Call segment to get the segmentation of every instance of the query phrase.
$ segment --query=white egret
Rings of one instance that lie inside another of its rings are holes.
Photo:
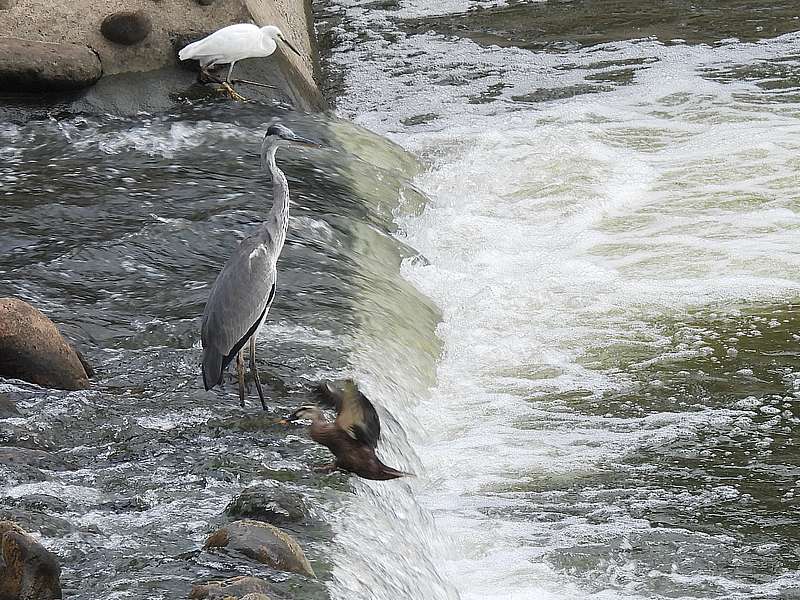
[[[199,61],[202,70],[205,74],[210,76],[207,69],[222,64],[229,64],[228,75],[222,84],[233,98],[242,99],[231,87],[231,76],[236,62],[246,58],[271,56],[276,51],[278,39],[284,43],[300,57],[301,54],[285,37],[279,28],[275,26],[269,26],[259,27],[253,24],[235,24],[223,28],[198,41],[189,44],[180,50],[179,55],[180,60],[195,59]]]

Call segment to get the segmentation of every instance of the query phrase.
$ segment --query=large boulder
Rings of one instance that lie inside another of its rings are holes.
[[[23,531],[20,527],[9,521],[0,521],[0,600],[50,600],[62,598],[60,583],[60,566],[56,557]]]
[[[73,44],[32,41],[15,38],[0,38],[0,92],[21,93],[76,90],[87,87],[95,83],[102,76],[102,68],[99,57],[88,47]]]
[[[270,590],[269,584],[262,579],[245,576],[238,576],[222,581],[214,581],[203,584],[194,584],[189,597],[194,600],[222,600],[227,598],[257,600],[270,600],[267,594]]]
[[[64,339],[54,324],[42,313],[25,302],[15,298],[0,298],[0,377],[5,377],[21,379],[44,387],[71,390],[83,389],[90,387],[87,372],[75,351]],[[0,65],[4,59],[0,47]],[[0,81],[2,81],[2,67],[0,67]]]
[[[261,484],[245,489],[229,503],[225,510],[228,516],[264,521],[275,525],[305,522],[310,517],[301,499],[287,491],[275,482]]]
[[[267,565],[277,570],[296,573],[312,577],[316,577],[312,567],[299,544],[289,534],[267,523],[250,520],[241,520],[230,524],[213,533],[208,539],[205,545],[205,549],[222,548],[238,552],[252,559]]]

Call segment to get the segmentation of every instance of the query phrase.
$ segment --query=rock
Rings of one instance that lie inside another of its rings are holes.
[[[15,508],[4,510],[0,509],[0,521],[10,521],[15,523],[29,531],[34,531],[46,537],[60,537],[68,535],[76,531],[75,525],[65,519],[58,517],[36,510],[30,510]]]
[[[19,413],[14,402],[8,396],[4,394],[0,394],[0,418],[6,418],[10,417],[19,416]]]
[[[29,511],[64,512],[68,506],[62,499],[46,494],[29,494],[31,495],[22,496],[13,500],[11,504]]]
[[[258,521],[248,520],[241,520],[230,524],[213,533],[208,539],[205,545],[205,549],[218,548],[224,548],[238,552],[252,559],[278,570],[297,573],[312,577],[316,576],[300,545],[288,534],[270,524]]]
[[[11,8],[16,4],[17,0],[0,0],[0,10],[7,10]]]
[[[133,45],[139,43],[147,37],[152,30],[152,24],[149,16],[145,12],[141,11],[123,11],[111,14],[104,19],[101,25],[101,32],[106,39],[113,42],[124,45]]]
[[[62,598],[60,583],[60,566],[56,557],[23,531],[20,527],[9,521],[0,521],[0,554],[4,562],[0,565],[0,600],[49,600]]]
[[[0,376],[21,379],[44,387],[73,390],[89,388],[89,383],[86,371],[74,350],[64,339],[54,324],[42,313],[23,301],[13,298],[0,298]],[[3,81],[3,64],[7,57],[3,55],[2,43],[0,43],[0,81]]]
[[[226,506],[225,513],[230,516],[251,519],[276,524],[298,523],[306,521],[309,515],[301,499],[276,485],[262,484],[244,490]]]
[[[206,599],[211,600],[221,600],[225,598],[235,598],[253,600],[270,600],[266,593],[270,591],[270,587],[268,583],[262,579],[244,576],[240,576],[221,581],[194,585],[190,594],[190,598],[198,600]]]
[[[14,38],[0,38],[0,92],[21,93],[74,90],[89,87],[103,75],[100,61],[96,54],[87,47],[63,43],[51,43],[31,41]]]
[[[214,3],[215,0],[196,0],[199,5],[204,6],[208,6]]]
[[[15,447],[4,447],[0,446],[0,465],[5,464],[17,466],[30,466],[48,469],[60,469],[65,467],[64,462],[54,455],[46,451]]]

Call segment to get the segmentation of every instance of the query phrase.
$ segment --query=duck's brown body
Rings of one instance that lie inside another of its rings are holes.
[[[335,422],[327,422],[319,408],[314,405],[304,406],[293,414],[290,420],[305,419],[311,420],[310,434],[314,441],[327,447],[336,457],[335,468],[352,473],[363,478],[375,480],[388,480],[410,475],[383,464],[377,457],[375,452],[380,435],[380,421],[373,405],[357,388],[354,382],[349,380],[344,383],[344,389],[338,389],[329,382],[324,382],[315,390],[320,403],[333,407],[338,412]]]
[[[336,468],[353,473],[360,477],[373,480],[388,480],[402,477],[407,474],[383,464],[377,457],[374,449],[354,439],[334,423],[326,423],[319,421],[314,421],[310,429],[311,438],[316,442],[327,447],[336,457]]]

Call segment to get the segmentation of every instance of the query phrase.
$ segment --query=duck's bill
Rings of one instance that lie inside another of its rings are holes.
[[[281,40],[297,55],[302,57],[302,55],[295,46],[290,43],[285,37],[281,37]]]

